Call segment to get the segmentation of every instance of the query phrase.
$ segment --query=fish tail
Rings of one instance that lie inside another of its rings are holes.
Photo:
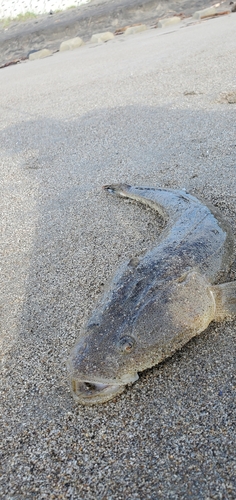
[[[121,183],[117,184],[112,184],[103,186],[103,190],[104,189],[112,194],[115,194],[119,196],[127,196],[129,195],[129,191],[131,188],[131,186],[125,183]]]
[[[212,286],[212,291],[214,295],[216,306],[215,320],[220,321],[226,319],[230,319],[236,317],[236,281],[233,282],[225,283],[218,285]]]

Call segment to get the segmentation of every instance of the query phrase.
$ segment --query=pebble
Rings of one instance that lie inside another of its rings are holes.
[[[174,16],[172,17],[160,20],[158,23],[158,27],[160,28],[164,28],[173,25],[178,24],[181,20],[181,18],[177,16]]]
[[[75,49],[83,45],[84,44],[83,40],[79,37],[75,37],[75,38],[70,39],[61,43],[60,47],[60,51],[64,51],[71,50]]]
[[[236,104],[236,90],[233,90],[229,92],[222,93],[219,99],[219,102],[227,102],[229,104]]]
[[[210,7],[205,9],[197,11],[193,14],[193,18],[196,19],[201,19],[206,17],[213,16],[217,12],[215,7]]]
[[[110,32],[105,32],[101,33],[97,33],[93,35],[92,35],[91,39],[91,43],[101,43],[106,42],[113,39],[114,38],[114,34]]]
[[[124,33],[126,35],[132,35],[146,30],[147,28],[148,27],[144,24],[140,24],[142,25],[132,26],[127,28]]]
[[[53,54],[53,51],[52,51],[48,49],[43,49],[38,51],[30,53],[29,56],[29,60],[33,60],[40,59],[50,56]]]

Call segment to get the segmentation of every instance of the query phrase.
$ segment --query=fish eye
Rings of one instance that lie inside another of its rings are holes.
[[[129,353],[132,349],[135,343],[135,341],[132,337],[128,336],[124,336],[119,339],[118,345],[120,350],[125,353]]]
[[[92,322],[87,324],[87,329],[93,329],[100,326],[100,323],[97,321]]]

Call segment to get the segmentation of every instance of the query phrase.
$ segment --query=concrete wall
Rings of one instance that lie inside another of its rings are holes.
[[[24,14],[28,12],[39,14],[49,13],[51,9],[53,11],[60,10],[64,10],[72,6],[78,6],[82,4],[89,3],[91,0],[0,0],[0,19],[7,18],[15,18],[20,14]]]

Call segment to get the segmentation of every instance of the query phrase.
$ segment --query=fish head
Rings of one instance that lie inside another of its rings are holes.
[[[126,385],[134,382],[138,379],[138,375],[135,371],[131,357],[135,344],[135,339],[129,335],[123,336],[118,335],[116,330],[104,330],[96,326],[90,326],[84,329],[82,337],[73,349],[67,363],[71,388],[74,399],[81,404],[90,405],[105,402],[119,394],[125,389]]]
[[[82,404],[89,405],[105,402],[122,392],[127,384],[131,384],[138,379],[138,373],[157,364],[181,347],[192,337],[204,330],[214,317],[214,300],[209,285],[203,277],[195,272],[190,272],[176,279],[148,286],[141,294],[136,293],[136,301],[134,300],[135,294],[125,295],[125,302],[119,289],[114,296],[114,300],[95,312],[83,330],[79,341],[73,349],[67,364],[72,392],[75,400]]]

